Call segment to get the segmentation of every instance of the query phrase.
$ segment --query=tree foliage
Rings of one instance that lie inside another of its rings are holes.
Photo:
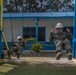
[[[4,12],[48,12],[52,11],[55,12],[68,11],[74,11],[74,2],[73,4],[72,0],[4,0]]]

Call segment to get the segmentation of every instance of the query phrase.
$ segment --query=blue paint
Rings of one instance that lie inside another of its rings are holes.
[[[39,18],[40,19],[41,18],[42,19],[46,18],[44,19],[48,19],[51,18],[49,19],[54,18],[66,18],[66,15],[68,18],[74,18],[74,12],[68,12],[68,16],[66,14],[66,12],[53,12],[51,15],[50,12],[47,13],[11,13],[11,18],[10,17],[10,13],[4,13],[3,15],[3,19],[33,19]]]
[[[36,19],[36,44],[38,40],[38,19]]]
[[[44,33],[45,37],[44,38],[46,42],[46,26],[45,29]]]
[[[54,42],[40,42],[42,45],[42,50],[46,50],[46,51],[48,50],[53,51],[51,50],[55,51],[56,49],[55,44],[54,46]],[[32,44],[35,44],[37,42],[28,41],[30,42],[26,42],[26,48],[25,46],[24,50],[31,50]],[[10,47],[11,49],[12,42],[8,42],[9,49]],[[2,43],[2,48],[3,48],[5,44],[4,43],[3,41]],[[15,41],[14,43],[16,43]],[[64,48],[63,50],[65,50]]]
[[[54,42],[40,42],[42,45],[42,50],[55,50],[55,47]],[[26,48],[25,46],[24,50],[31,50],[32,44],[35,44],[37,42],[26,42]]]
[[[12,17],[12,20],[20,20],[25,19],[23,20],[30,19],[36,19],[37,17]],[[60,17],[38,17],[40,19],[47,19],[56,18],[54,19],[60,18],[64,18],[65,20],[66,16],[62,16]],[[7,20],[5,19],[10,20],[10,18],[9,17],[5,17],[2,19]],[[74,16],[68,16],[68,18],[74,18]]]
[[[76,41],[76,0],[75,0],[74,13],[74,25],[73,38],[73,48],[72,55],[73,53],[73,58],[75,58],[75,51],[76,47],[75,49]]]

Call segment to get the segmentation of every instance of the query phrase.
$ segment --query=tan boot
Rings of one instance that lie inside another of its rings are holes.
[[[68,51],[68,60],[72,60],[72,52],[70,51]]]
[[[72,60],[72,53],[68,53],[68,60]]]
[[[56,60],[60,60],[61,56],[62,58],[63,53],[62,52],[58,52],[56,56]]]
[[[8,49],[7,54],[9,58],[10,60],[11,58],[11,51],[9,50]]]

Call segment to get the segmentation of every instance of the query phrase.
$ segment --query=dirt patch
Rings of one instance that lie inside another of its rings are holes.
[[[10,59],[4,59],[3,62],[11,62],[23,64],[21,63],[27,63],[31,65],[32,64],[40,64],[44,63],[51,64],[57,66],[61,65],[66,66],[75,66],[76,65],[76,61],[75,63],[73,58],[73,60],[69,60],[66,58],[61,58],[61,60],[56,60],[55,57],[22,57],[19,59],[15,58],[17,57],[13,57]]]

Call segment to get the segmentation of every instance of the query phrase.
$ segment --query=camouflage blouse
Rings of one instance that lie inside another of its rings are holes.
[[[66,39],[71,40],[72,38],[72,33],[69,33],[64,32],[60,33],[50,33],[50,39],[49,37],[50,41],[61,40],[62,41]]]

